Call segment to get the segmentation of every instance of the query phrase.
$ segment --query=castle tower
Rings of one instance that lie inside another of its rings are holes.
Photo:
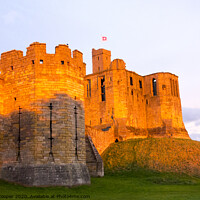
[[[97,49],[99,50],[92,49],[92,57],[93,69],[93,73],[98,73],[102,71],[107,70],[110,68],[111,60],[111,52],[109,50],[101,49]]]
[[[182,115],[181,101],[179,91],[178,76],[170,73],[156,73],[154,74],[148,75],[144,77],[145,81],[146,112],[148,117],[147,118],[147,125],[148,131],[150,136],[157,137],[161,137],[164,135],[167,137],[185,138],[188,139],[189,137],[184,125]]]
[[[35,42],[30,45],[27,49],[27,53],[23,57],[23,52],[14,50],[1,54],[0,67],[1,74],[0,79],[1,97],[0,103],[0,122],[3,127],[3,132],[0,128],[0,178],[25,185],[34,186],[40,186],[61,185],[70,186],[90,183],[90,178],[86,163],[85,134],[84,97],[84,89],[85,63],[83,63],[82,53],[77,50],[73,51],[73,57],[71,57],[71,51],[68,45],[60,45],[56,47],[55,55],[46,53],[46,44]],[[3,103],[3,111],[1,108]]]

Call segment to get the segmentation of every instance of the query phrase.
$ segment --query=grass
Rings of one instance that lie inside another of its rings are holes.
[[[88,186],[82,186],[70,188],[62,187],[50,187],[44,188],[32,187],[24,187],[16,184],[12,184],[1,180],[0,183],[0,199],[5,199],[2,195],[9,195],[12,197],[6,199],[14,199],[16,197],[20,197],[17,199],[62,199],[60,200],[69,199],[73,199],[106,200],[133,200],[147,200],[158,200],[199,200],[200,198],[200,178],[191,177],[186,175],[179,175],[171,173],[162,173],[138,168],[130,171],[115,172],[115,173],[107,171],[104,178],[91,178],[92,184]],[[27,198],[33,195],[47,195],[50,197],[44,198]],[[87,198],[80,198],[87,194]],[[74,197],[79,194],[78,198]]]
[[[132,167],[147,168],[145,169],[156,170],[162,172],[170,172],[183,173],[188,174],[194,176],[200,176],[200,142],[196,141],[180,139],[164,138],[149,138],[145,139],[134,139],[116,143],[111,144],[107,149],[103,152],[102,157],[104,161],[104,165],[106,169],[117,171],[131,169]]]

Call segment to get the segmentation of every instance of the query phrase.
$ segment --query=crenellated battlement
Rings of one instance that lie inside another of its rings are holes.
[[[69,75],[76,77],[77,72],[81,76],[79,77],[84,77],[86,73],[86,65],[83,61],[83,56],[81,52],[77,50],[74,50],[71,54],[71,50],[68,45],[61,44],[55,47],[55,54],[48,54],[46,51],[46,44],[44,43],[34,42],[28,47],[27,46],[27,51],[25,56],[23,56],[23,52],[18,50],[14,50],[6,52],[1,54],[0,67],[1,75],[7,76],[5,74],[12,72],[19,72],[23,67],[23,70],[32,70],[30,69],[31,67],[33,71],[37,69],[42,67],[42,72],[47,71],[54,65],[55,67],[52,69],[58,72],[56,73],[66,73]]]

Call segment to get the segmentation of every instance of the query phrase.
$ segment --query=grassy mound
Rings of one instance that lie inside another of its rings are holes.
[[[163,172],[175,172],[180,174],[183,173],[194,176],[200,177],[200,142],[196,141],[180,139],[162,138],[161,139],[155,138],[148,138],[146,139],[134,139],[116,143],[111,144],[103,153],[102,156],[104,163],[105,170],[109,171],[113,171],[130,170],[136,168],[143,168]]]

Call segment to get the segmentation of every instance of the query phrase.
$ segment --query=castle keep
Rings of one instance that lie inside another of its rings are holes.
[[[1,178],[7,180],[29,185],[36,185],[40,186],[53,185],[65,185],[70,186],[90,183],[90,178],[88,169],[86,165],[85,128],[84,104],[84,78],[86,70],[85,65],[83,62],[82,53],[77,50],[73,51],[73,56],[72,58],[71,51],[67,45],[60,45],[55,48],[55,54],[46,54],[46,44],[36,42],[30,45],[27,49],[25,57],[22,51],[13,50],[2,54],[0,62],[0,115],[0,170]]]
[[[139,75],[134,72],[126,70],[125,62],[120,59],[116,59],[111,62],[111,52],[104,49],[94,50],[93,48],[92,53],[93,73],[86,76],[85,79],[85,123],[87,128],[86,131],[92,138],[95,145],[100,152],[101,153],[108,145],[116,140],[123,140],[131,138],[162,137],[189,138],[183,122],[180,96],[179,92],[178,79],[176,75],[169,73],[157,73],[144,76]]]

